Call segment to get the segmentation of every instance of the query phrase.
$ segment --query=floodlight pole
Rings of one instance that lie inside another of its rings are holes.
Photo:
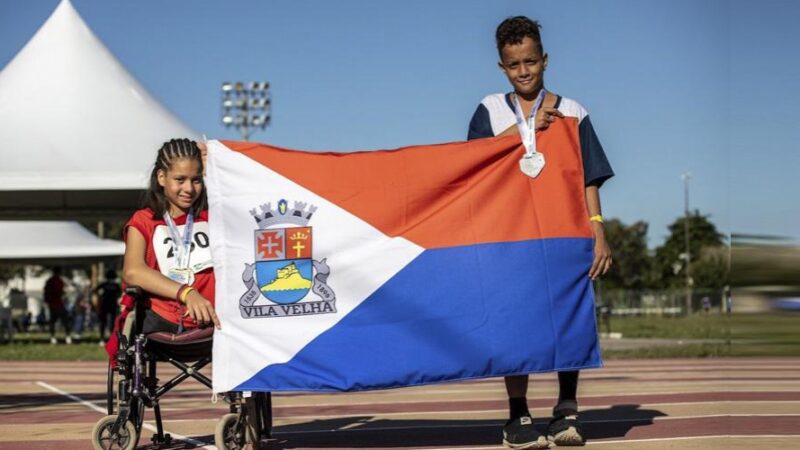
[[[227,127],[235,127],[244,141],[249,140],[253,129],[265,129],[271,120],[271,111],[270,86],[268,82],[224,82],[221,89],[222,93],[222,123]]]
[[[681,177],[684,183],[684,208],[685,254],[685,266],[686,288],[686,307],[687,315],[692,315],[692,288],[693,282],[691,274],[691,263],[690,240],[690,222],[689,199],[689,182],[692,177],[691,172],[683,173]]]

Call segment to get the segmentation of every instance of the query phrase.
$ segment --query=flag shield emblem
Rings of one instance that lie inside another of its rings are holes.
[[[303,299],[311,290],[313,281],[312,242],[312,227],[292,227],[290,228],[262,229],[255,231],[255,240],[256,262],[255,273],[258,288],[262,296],[274,303],[284,305],[296,303]]]

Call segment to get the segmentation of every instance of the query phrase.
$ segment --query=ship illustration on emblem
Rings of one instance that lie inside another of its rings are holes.
[[[331,271],[325,259],[318,261],[313,259],[313,229],[308,224],[317,208],[302,202],[294,202],[294,206],[290,208],[287,201],[282,199],[274,210],[268,202],[250,211],[259,227],[254,232],[254,264],[246,264],[242,279],[247,290],[240,299],[240,310],[243,318],[278,317],[335,313],[335,293],[326,283]]]

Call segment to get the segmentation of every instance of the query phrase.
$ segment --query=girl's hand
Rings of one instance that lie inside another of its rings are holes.
[[[558,118],[562,118],[565,116],[558,109],[551,107],[541,107],[537,112],[535,118],[535,130],[537,131],[547,129],[553,121],[554,122]]]
[[[209,300],[208,300],[195,290],[193,290],[187,295],[186,304],[187,310],[185,315],[190,317],[201,326],[204,326],[213,323],[216,329],[222,328],[213,306]]]
[[[202,142],[198,142],[197,145],[200,152],[203,169],[203,176],[206,176],[207,159],[208,151],[206,143]]]
[[[594,280],[607,273],[612,264],[612,257],[610,248],[606,240],[602,223],[592,222],[595,237],[594,256],[594,260],[589,272],[590,279]]]

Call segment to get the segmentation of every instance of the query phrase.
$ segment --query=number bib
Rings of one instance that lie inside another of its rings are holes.
[[[192,231],[192,239],[189,263],[189,267],[192,273],[197,273],[208,268],[213,267],[210,250],[209,231],[208,222],[204,221],[202,222],[195,222]],[[152,242],[159,268],[162,274],[169,277],[175,273],[173,269],[177,269],[177,256],[173,248],[172,241],[167,226],[162,224],[157,226],[154,231]],[[179,225],[177,228],[181,236],[185,229],[185,225]]]

